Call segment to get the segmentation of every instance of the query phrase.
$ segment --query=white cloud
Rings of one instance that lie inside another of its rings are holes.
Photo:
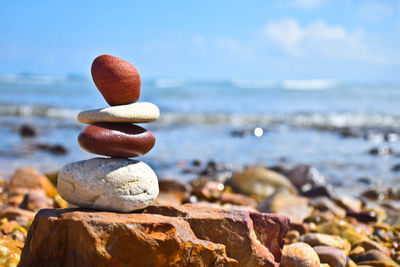
[[[269,40],[282,47],[284,51],[293,56],[320,56],[333,59],[348,59],[365,62],[375,62],[384,63],[388,60],[383,56],[378,54],[369,47],[365,37],[366,35],[364,31],[359,29],[351,32],[341,25],[328,25],[322,20],[317,20],[302,27],[295,18],[287,18],[279,21],[271,22],[266,25],[263,30],[264,36]]]
[[[266,37],[278,44],[282,45],[285,50],[289,53],[293,55],[299,55],[302,53],[299,48],[299,44],[304,37],[304,31],[300,27],[296,19],[291,18],[287,18],[280,21],[271,22],[266,25],[263,31]]]

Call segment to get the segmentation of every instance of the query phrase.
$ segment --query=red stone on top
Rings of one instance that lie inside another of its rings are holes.
[[[108,104],[112,106],[119,105],[128,104],[138,101],[140,94],[140,87],[141,83],[139,74],[135,67],[126,61],[110,55],[100,55],[92,63],[91,71],[94,82]]]

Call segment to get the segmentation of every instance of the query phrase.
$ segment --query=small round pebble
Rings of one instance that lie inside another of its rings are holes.
[[[347,257],[343,251],[334,247],[324,246],[315,246],[317,247],[313,247],[313,248],[317,253],[321,262],[329,264],[332,267],[346,267]]]
[[[311,246],[307,244],[302,242],[298,242],[293,244],[284,246],[282,253],[281,264],[280,262],[280,267],[320,267],[320,262],[319,258],[317,254]]]

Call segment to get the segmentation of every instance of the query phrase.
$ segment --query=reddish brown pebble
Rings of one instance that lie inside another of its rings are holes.
[[[108,104],[112,106],[132,103],[138,101],[140,94],[140,85],[141,83],[139,74],[135,67],[126,61],[110,55],[100,55],[92,63],[91,71],[94,82]]]
[[[134,157],[143,155],[152,149],[155,143],[155,137],[152,132],[139,126],[127,123],[97,123],[86,127],[80,134],[78,138],[78,142],[82,148],[91,153],[114,157]]]

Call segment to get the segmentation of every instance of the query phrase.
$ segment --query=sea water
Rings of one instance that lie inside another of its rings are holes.
[[[186,179],[180,170],[193,160],[222,162],[239,168],[253,164],[294,166],[299,163],[309,164],[315,167],[334,183],[350,187],[362,176],[394,184],[400,175],[392,169],[400,160],[396,153],[400,152],[400,144],[396,141],[400,130],[400,82],[372,82],[325,80],[246,80],[240,79],[213,81],[195,80],[155,79],[142,81],[140,101],[152,102],[160,108],[161,116],[159,120],[142,126],[153,131],[156,137],[156,145],[149,153],[139,159],[151,165],[160,176],[165,175]],[[79,147],[76,138],[85,125],[77,121],[76,117],[79,111],[108,106],[90,79],[79,77],[62,77],[22,75],[0,77],[0,175],[8,179],[16,169],[22,167],[33,167],[42,172],[52,172],[69,162],[94,157]],[[35,144],[60,144],[69,151],[64,155],[58,155],[32,148]],[[24,123],[34,126],[39,134],[35,138],[22,138],[17,131]],[[394,155],[379,156],[368,154],[369,149],[379,147],[389,147],[394,151]],[[344,138],[340,133],[346,129],[352,129],[363,133],[356,138]],[[385,134],[393,137],[385,141]],[[260,129],[254,134],[256,127]]]

